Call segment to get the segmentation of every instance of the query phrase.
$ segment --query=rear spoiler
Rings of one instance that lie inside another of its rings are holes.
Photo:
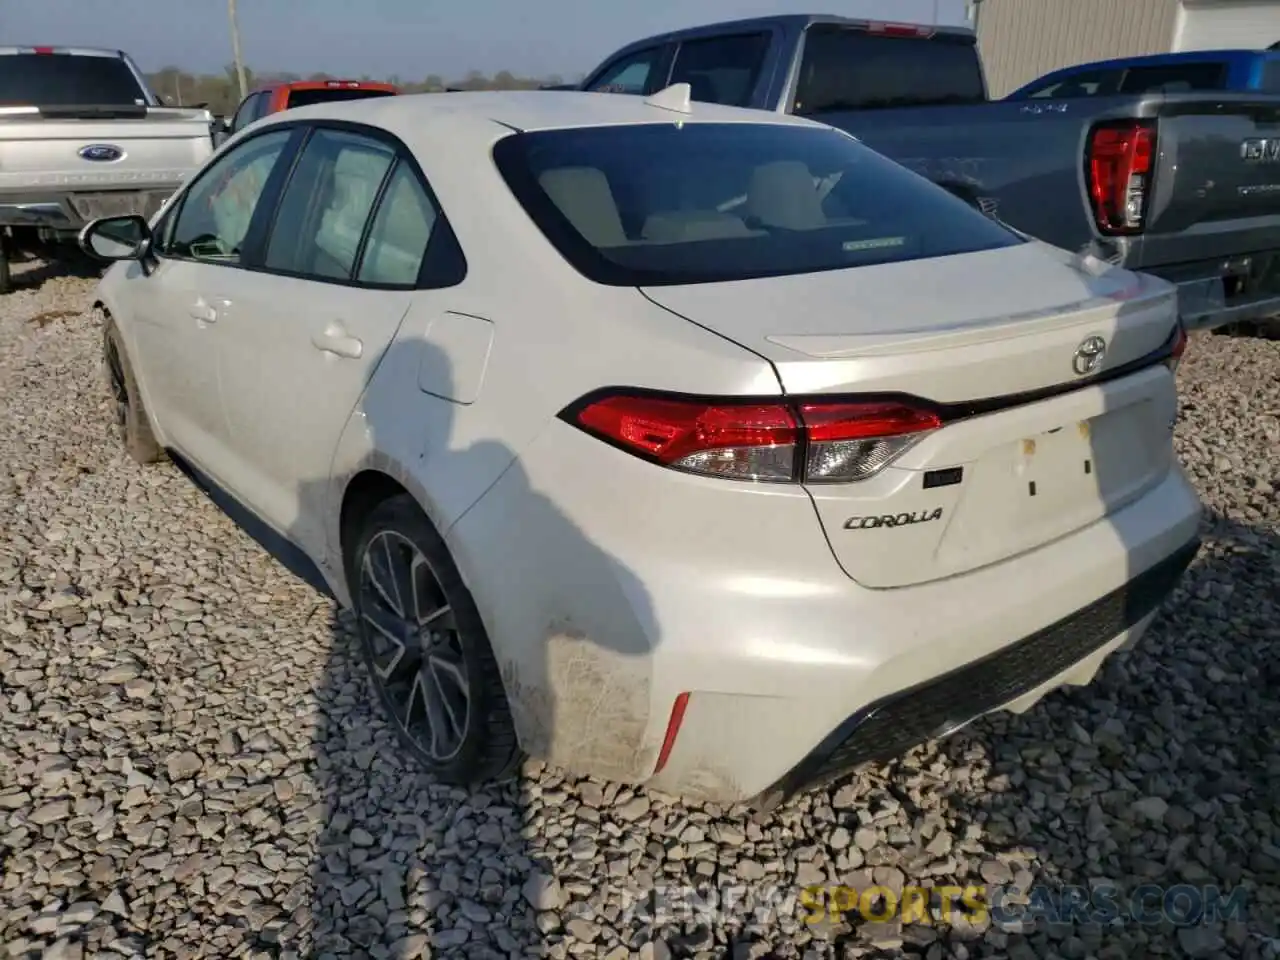
[[[33,120],[37,119],[60,120],[82,119],[87,120],[100,120],[120,119],[165,122],[186,120],[205,123],[211,122],[212,116],[206,108],[190,108],[124,105],[36,105],[0,107],[0,120]]]

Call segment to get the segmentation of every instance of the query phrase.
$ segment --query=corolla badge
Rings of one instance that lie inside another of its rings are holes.
[[[86,160],[96,162],[112,162],[122,159],[125,155],[123,149],[111,144],[92,144],[82,147],[78,152],[80,157]]]
[[[1078,347],[1075,352],[1072,363],[1075,373],[1082,376],[1093,373],[1100,365],[1106,352],[1107,346],[1105,339],[1097,335],[1093,335],[1086,338]]]

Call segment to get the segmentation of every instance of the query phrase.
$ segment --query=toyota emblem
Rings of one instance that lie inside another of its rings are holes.
[[[1085,339],[1078,347],[1075,352],[1072,365],[1076,375],[1085,376],[1094,373],[1099,367],[1106,353],[1107,345],[1104,337],[1093,335]]]

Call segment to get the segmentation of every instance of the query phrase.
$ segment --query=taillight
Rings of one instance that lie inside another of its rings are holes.
[[[1122,235],[1138,233],[1143,229],[1154,164],[1156,135],[1154,124],[1143,119],[1099,124],[1092,129],[1086,154],[1086,173],[1095,222],[1100,233],[1108,235]]]
[[[931,411],[895,401],[699,401],[614,392],[566,411],[565,419],[620,448],[655,463],[695,474],[748,481],[825,483],[861,481],[879,472],[928,432],[941,426],[941,419]]]
[[[1180,321],[1176,326],[1175,336],[1170,355],[1165,364],[1171,372],[1175,372],[1188,346],[1188,334]]]
[[[806,482],[838,482],[864,479],[875,474],[917,441],[926,432],[942,425],[939,417],[934,413],[894,402],[866,402],[862,403],[806,403],[799,407],[805,429],[807,444],[804,478]]]
[[[869,22],[866,27],[867,31],[874,34],[903,37],[930,38],[935,32],[934,28],[922,25],[884,22]]]

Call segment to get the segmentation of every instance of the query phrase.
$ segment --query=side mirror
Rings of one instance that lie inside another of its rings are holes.
[[[215,128],[211,136],[213,146],[215,150],[221,146],[230,136],[228,130],[224,127],[220,126]]]
[[[141,260],[150,248],[152,236],[148,222],[138,214],[97,219],[86,225],[79,234],[79,246],[87,254],[104,261]]]

